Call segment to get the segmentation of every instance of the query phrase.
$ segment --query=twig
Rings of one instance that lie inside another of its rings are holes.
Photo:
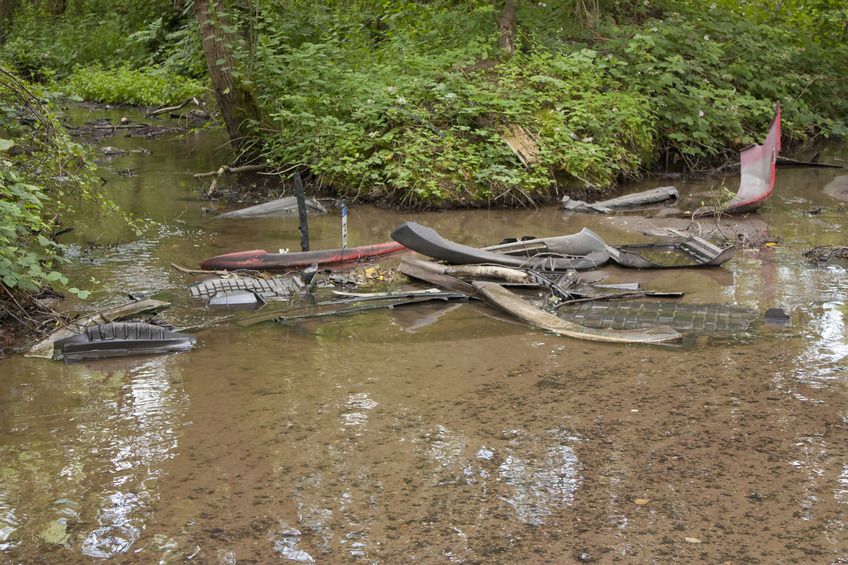
[[[245,269],[241,269],[233,271],[221,270],[205,270],[189,269],[178,265],[174,263],[170,263],[172,268],[183,273],[193,275],[208,275],[233,276],[241,274],[243,275],[256,276],[263,278],[269,278],[259,271]]]
[[[7,286],[3,285],[4,290],[11,300],[17,307],[20,312],[30,321],[32,321],[32,318],[26,315],[26,311],[25,310],[16,299]],[[31,331],[36,332],[37,330],[27,323],[27,321],[23,320],[17,316],[7,308],[3,307],[4,312],[5,311],[22,325],[26,327]]]
[[[196,97],[193,97],[188,99],[180,105],[168,107],[161,108],[157,110],[148,113],[148,115],[152,117],[168,112],[180,109],[190,103],[193,103],[200,108],[205,110],[203,106]]]
[[[260,171],[268,168],[270,164],[254,164],[252,165],[246,165],[238,167],[231,167],[227,165],[223,165],[216,171],[201,173],[197,173],[193,175],[196,178],[203,178],[213,176],[214,178],[207,192],[207,196],[211,195],[216,188],[218,179],[225,174],[235,174],[245,172]]]
[[[253,165],[247,165],[236,167],[231,167],[227,165],[223,165],[216,171],[201,173],[197,173],[193,175],[196,178],[203,178],[213,176],[218,177],[224,174],[233,174],[263,170],[268,168],[269,164],[255,164]]]

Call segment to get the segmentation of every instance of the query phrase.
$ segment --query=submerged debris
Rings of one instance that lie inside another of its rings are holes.
[[[245,208],[228,212],[215,216],[215,218],[242,218],[255,217],[296,215],[298,212],[298,205],[297,200],[293,195],[268,202]],[[306,200],[306,208],[308,213],[318,213],[322,214],[327,213],[327,209],[313,197]]]
[[[85,327],[96,324],[105,323],[132,317],[142,313],[150,313],[169,307],[170,303],[149,299],[145,299],[105,310],[69,321],[54,331],[48,336],[31,347],[26,353],[25,357],[53,358],[56,342],[82,332]]]
[[[627,329],[648,328],[660,325],[666,325],[678,331],[745,331],[758,317],[757,311],[748,307],[737,305],[705,304],[651,301],[613,301],[605,300],[570,305],[566,302],[558,311],[560,317],[578,324],[595,328]]]
[[[628,208],[633,209],[670,200],[679,200],[679,193],[674,186],[665,186],[646,191],[594,203],[587,203],[583,201],[572,199],[567,195],[562,198],[561,204],[565,210],[573,212],[596,213],[611,213],[617,210]]]
[[[262,308],[267,303],[264,299],[256,293],[251,291],[237,291],[233,292],[219,292],[208,299],[207,306],[211,308],[217,308],[229,310],[236,309],[254,310]]]
[[[279,277],[271,279],[265,279],[247,276],[233,276],[229,277],[213,277],[191,284],[188,288],[191,298],[208,300],[217,295],[239,292],[249,292],[254,293],[263,299],[275,301],[286,300],[299,291],[303,289],[304,285],[300,277]]]
[[[835,247],[829,246],[818,246],[803,253],[803,256],[807,258],[810,263],[816,265],[825,265],[832,259],[844,259],[848,258],[848,246]]]
[[[570,322],[537,307],[497,283],[475,281],[472,285],[476,292],[488,303],[513,316],[524,323],[565,336],[594,341],[621,343],[671,343],[681,341],[682,336],[673,329],[667,326],[656,324],[648,328],[618,330],[606,328],[595,328]]]
[[[764,315],[764,320],[767,325],[773,327],[782,327],[790,324],[790,318],[781,308],[769,308]]]
[[[111,322],[89,326],[81,333],[55,342],[54,347],[54,358],[66,360],[65,361],[108,358],[135,355],[168,353],[190,350],[197,339],[191,335],[174,332],[153,324],[137,322]]]

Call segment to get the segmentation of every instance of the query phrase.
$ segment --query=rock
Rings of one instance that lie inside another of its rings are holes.
[[[842,200],[848,200],[848,175],[841,175],[836,177],[823,188],[823,192],[836,198]]]

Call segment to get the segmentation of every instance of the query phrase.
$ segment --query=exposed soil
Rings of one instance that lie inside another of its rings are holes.
[[[36,337],[46,332],[49,325],[56,320],[56,314],[48,307],[58,295],[51,290],[45,290],[37,295],[22,293],[0,295],[0,359],[17,352]]]

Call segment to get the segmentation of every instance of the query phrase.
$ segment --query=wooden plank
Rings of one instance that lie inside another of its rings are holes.
[[[507,144],[523,164],[528,168],[538,162],[538,156],[539,150],[535,142],[532,137],[526,129],[519,125],[508,125],[503,127],[502,132],[502,136]]]

